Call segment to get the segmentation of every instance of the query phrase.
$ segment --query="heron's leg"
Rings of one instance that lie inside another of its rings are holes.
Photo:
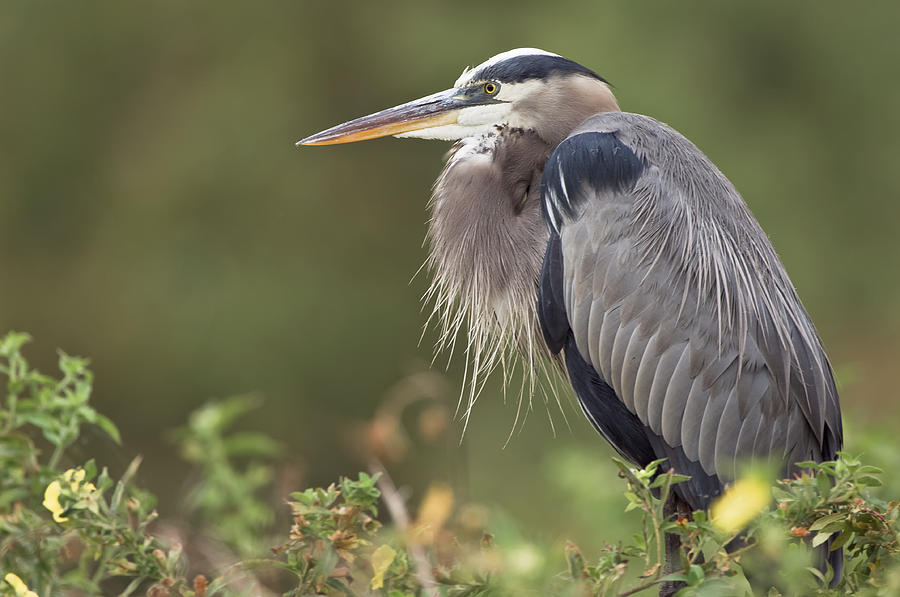
[[[664,575],[671,574],[681,569],[681,539],[678,534],[665,533],[665,558]],[[686,518],[691,515],[691,508],[674,491],[670,491],[664,506],[664,513],[666,517]],[[675,581],[668,581],[660,584],[659,597],[672,597],[682,588],[686,586],[685,582]]]

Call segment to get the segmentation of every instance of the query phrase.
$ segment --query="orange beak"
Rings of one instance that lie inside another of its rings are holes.
[[[325,145],[355,142],[435,127],[456,124],[460,109],[467,105],[465,98],[458,95],[459,91],[455,89],[450,89],[338,125],[298,141],[295,145]]]

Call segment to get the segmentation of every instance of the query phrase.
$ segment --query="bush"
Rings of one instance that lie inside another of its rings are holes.
[[[484,508],[476,504],[456,505],[448,487],[433,486],[413,517],[384,470],[293,494],[288,501],[292,521],[289,533],[265,556],[266,533],[276,515],[258,496],[272,484],[269,460],[278,452],[278,444],[259,433],[228,432],[230,424],[257,404],[246,396],[209,404],[192,414],[187,427],[174,433],[186,459],[198,466],[200,479],[189,500],[199,523],[194,532],[213,535],[231,559],[206,571],[193,569],[180,542],[161,537],[154,497],[134,484],[141,458],[135,458],[119,480],[92,460],[65,470],[61,465],[84,425],[97,425],[115,441],[120,441],[115,425],[89,405],[92,377],[85,360],[59,353],[60,379],[31,370],[21,352],[29,337],[12,332],[0,340],[0,371],[6,379],[6,392],[0,410],[0,562],[5,582],[0,582],[0,595],[32,596],[131,594],[195,596],[262,594],[414,597],[418,595],[630,595],[654,589],[663,579],[685,582],[681,595],[738,595],[750,591],[746,576],[766,595],[900,595],[900,549],[898,545],[898,504],[875,496],[882,471],[844,453],[836,462],[806,463],[809,473],[771,485],[751,476],[736,482],[709,513],[695,512],[692,520],[664,516],[663,501],[680,476],[659,473],[659,461],[640,471],[616,459],[625,486],[622,507],[642,513],[642,529],[629,544],[609,545],[598,556],[587,557],[573,544],[566,545],[564,570],[546,569],[547,557],[530,547],[499,545],[485,528]],[[828,575],[815,568],[810,548],[829,545],[845,549],[845,574],[837,589],[827,588]],[[683,546],[679,571],[663,576],[664,533],[680,535]],[[381,503],[387,505],[392,523],[378,517]],[[743,547],[732,547],[740,534]]]

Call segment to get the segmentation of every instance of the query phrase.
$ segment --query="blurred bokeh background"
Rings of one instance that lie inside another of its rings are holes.
[[[425,204],[447,144],[389,139],[348,146],[297,149],[293,141],[336,123],[450,86],[461,70],[505,49],[533,45],[574,58],[612,81],[622,109],[653,115],[686,134],[732,179],[768,233],[816,324],[839,374],[850,447],[861,430],[895,427],[900,415],[895,381],[900,351],[900,76],[900,5],[891,2],[843,3],[681,3],[483,2],[168,2],[3,3],[0,19],[0,328],[29,331],[38,339],[29,355],[45,371],[55,368],[55,347],[91,358],[96,375],[96,406],[121,425],[124,446],[103,445],[103,458],[114,467],[143,452],[143,480],[162,494],[162,512],[178,510],[185,468],[165,434],[207,399],[248,392],[262,396],[265,406],[244,423],[280,439],[296,472],[293,484],[321,484],[363,468],[353,436],[399,381],[429,370],[433,334],[418,342],[425,319],[419,308],[427,275],[410,280],[424,259]],[[444,440],[432,445],[414,436],[409,454],[394,466],[394,480],[415,490],[436,479],[449,481],[461,496],[500,507],[527,524],[532,533],[598,544],[597,525],[615,525],[621,511],[606,448],[565,395],[566,424],[552,405],[555,432],[539,399],[524,426],[509,438],[516,409],[495,380],[485,391],[461,443],[462,423],[451,421]],[[460,388],[462,364],[457,356],[435,386],[451,411]],[[573,485],[580,485],[586,504],[570,510]]]

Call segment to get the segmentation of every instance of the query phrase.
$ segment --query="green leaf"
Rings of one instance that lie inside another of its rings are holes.
[[[325,586],[337,591],[347,594],[347,590],[348,588],[343,580],[336,578],[330,578],[325,581]]]
[[[699,584],[705,577],[705,573],[702,567],[695,564],[691,565],[687,573],[687,579],[688,584],[693,585]]]
[[[302,492],[290,492],[290,498],[304,505],[311,505],[315,503],[316,499],[313,489],[308,489]]]
[[[85,471],[85,479],[88,481],[92,481],[97,473],[97,468],[96,463],[94,459],[90,459],[85,463],[83,467]]]
[[[136,474],[142,460],[142,456],[139,455],[134,458],[129,465],[120,480],[117,484],[110,502],[110,507],[113,512],[118,510],[126,488]]]
[[[262,401],[257,395],[241,395],[214,402],[210,402],[192,413],[190,417],[190,428],[201,434],[206,435],[219,433],[235,421],[247,413],[259,407]]]
[[[79,357],[71,356],[60,350],[58,351],[59,357],[59,367],[66,375],[77,376],[83,374],[89,363],[89,360]]]
[[[134,593],[146,579],[142,576],[138,576],[137,578],[133,579],[119,595],[119,597],[127,597]]]
[[[816,481],[819,493],[824,497],[829,495],[831,490],[832,484],[831,480],[828,475],[823,474],[819,474],[816,479]]]
[[[797,462],[796,465],[799,468],[803,468],[817,470],[819,469],[820,465],[818,462],[812,461],[804,461],[800,462]]]
[[[842,513],[834,513],[821,517],[812,523],[809,528],[810,531],[820,531],[826,526],[832,523],[846,520],[846,514]]]
[[[856,480],[859,485],[869,487],[879,487],[883,485],[882,481],[877,477],[873,475],[865,474],[857,477]]]
[[[848,530],[850,529],[845,529],[832,543],[829,550],[833,551],[842,547],[855,535],[854,531]]]
[[[807,567],[804,569],[811,573],[818,578],[820,582],[824,584],[827,582],[825,577],[821,571],[814,567]]]
[[[324,579],[328,577],[337,565],[339,558],[337,551],[330,545],[325,545],[313,569],[313,572],[317,578]]]
[[[21,348],[26,344],[32,340],[32,338],[29,334],[20,332],[10,331],[0,341],[0,356],[7,357],[7,358],[19,353]]]
[[[670,479],[668,475],[664,474],[660,474],[649,484],[649,488],[654,489],[652,488],[657,488],[666,484],[670,483]]]
[[[632,510],[641,506],[641,502],[637,495],[629,491],[625,491],[624,496],[628,499],[628,503],[623,511],[628,512]]]
[[[95,424],[105,431],[117,444],[121,444],[121,435],[116,425],[107,417],[99,413],[95,413],[93,423]]]
[[[834,534],[833,530],[832,532],[820,532],[816,534],[811,543],[812,547],[817,547],[822,544],[826,541]]]
[[[46,412],[19,412],[19,419],[35,426],[46,432],[51,429],[55,429],[59,427],[59,422],[57,418]]]
[[[261,433],[249,431],[243,432],[235,432],[224,438],[223,442],[229,454],[235,456],[248,456],[271,457],[277,456],[281,450],[280,444],[267,436]]]
[[[27,499],[31,493],[26,488],[22,487],[14,487],[0,492],[0,510],[6,511],[11,504],[18,501]]]

